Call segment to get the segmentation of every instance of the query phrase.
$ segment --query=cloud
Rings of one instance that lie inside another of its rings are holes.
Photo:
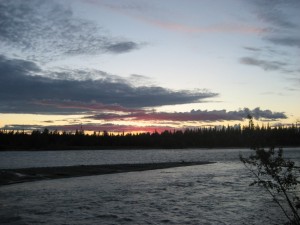
[[[175,127],[167,126],[154,125],[150,126],[144,126],[124,125],[108,123],[103,123],[105,124],[82,124],[81,126],[77,125],[61,126],[55,128],[58,130],[64,130],[73,131],[80,128],[82,126],[83,131],[84,130],[91,131],[96,131],[119,132],[152,132],[156,131],[158,132],[162,132],[166,130],[171,130]]]
[[[42,130],[46,128],[46,127],[39,125],[31,125],[15,124],[9,124],[11,125],[6,125],[2,127],[1,128],[1,129],[6,130],[27,130],[25,131],[30,130]]]
[[[300,9],[300,1],[296,0],[283,1],[279,0],[274,0],[271,5],[269,0],[255,0],[253,1],[249,1],[251,5],[253,5],[258,18],[267,24],[271,32],[268,33],[266,40],[274,44],[279,45],[291,46],[295,46],[300,47],[299,43],[300,35],[299,31],[300,27],[299,21],[300,21],[299,11]]]
[[[217,110],[207,111],[197,110],[193,110],[189,112],[176,112],[172,113],[162,112],[154,112],[150,111],[138,112],[136,113],[134,112],[126,114],[108,113],[103,113],[91,116],[85,117],[88,119],[92,119],[108,121],[126,120],[135,121],[155,121],[160,123],[164,121],[181,122],[206,122],[229,121],[241,121],[247,118],[249,114],[258,120],[260,119],[273,121],[280,119],[287,119],[286,115],[282,112],[273,112],[270,110],[261,110],[259,107],[252,110],[245,108],[242,110],[235,111]]]
[[[42,106],[50,106],[59,109],[73,109],[87,111],[96,112],[94,111],[109,112],[119,112],[117,113],[124,112],[136,113],[143,112],[145,111],[141,109],[139,109],[122,107],[122,106],[116,104],[106,105],[101,103],[93,102],[88,103],[84,102],[64,101],[59,101],[43,100],[39,100],[41,101],[36,101],[35,104]]]
[[[243,48],[249,51],[255,52],[259,52],[263,49],[252,47],[245,47]]]
[[[47,120],[42,122],[46,123],[54,123],[56,121],[50,120]]]
[[[278,70],[283,70],[284,68],[287,64],[283,62],[276,61],[272,61],[262,60],[256,59],[252,57],[244,57],[240,58],[240,63],[247,65],[260,67],[261,68],[265,70],[273,71]]]
[[[167,30],[184,33],[233,33],[258,34],[267,32],[268,30],[266,29],[253,26],[227,24],[223,24],[217,25],[203,27],[199,26],[191,26],[184,24],[173,22],[168,22],[160,20],[152,19],[143,17],[139,17],[140,19],[141,20],[153,25],[164,29]]]
[[[296,47],[300,48],[300,35],[297,37],[269,37],[268,40],[274,44],[286,46],[292,47]]]
[[[252,110],[250,110],[247,108],[241,111],[248,114],[247,115],[247,116],[250,115],[254,117],[254,118],[258,120],[259,119],[275,120],[280,119],[285,119],[288,117],[282,112],[273,112],[270,110],[261,110],[260,108],[256,108]]]
[[[297,0],[282,1],[280,0],[273,0],[271,5],[269,0],[253,0],[255,1],[250,1],[250,4],[254,4],[256,8],[256,12],[258,17],[268,23],[278,28],[290,29],[294,29],[298,27],[299,27],[299,23],[295,17],[298,13],[300,6],[300,2]]]
[[[217,21],[217,25],[199,26],[195,26],[184,23],[176,22],[175,23],[174,18],[178,19],[182,16],[172,13],[168,16],[173,20],[162,19],[168,14],[170,14],[170,10],[160,8],[146,2],[135,1],[135,2],[114,1],[104,1],[86,0],[86,2],[106,8],[112,11],[125,16],[130,17],[147,24],[166,30],[174,32],[193,34],[194,33],[233,33],[256,34],[260,34],[269,31],[260,27],[252,26],[241,24],[224,24],[223,21],[219,23]],[[201,7],[198,4],[197,7]]]
[[[52,131],[55,130],[71,132],[75,132],[73,131],[78,130],[84,129],[82,130],[87,131],[103,132],[103,131],[120,133],[121,132],[149,132],[151,133],[156,131],[158,132],[162,132],[166,130],[171,130],[175,129],[175,127],[169,126],[159,126],[161,125],[154,126],[156,125],[150,126],[139,126],[129,125],[111,124],[113,123],[95,124],[89,123],[85,124],[79,123],[80,124],[70,125],[50,125],[45,126],[37,125],[28,125],[16,124],[6,125],[0,129],[9,130],[43,130],[46,128]]]
[[[144,75],[136,74],[131,74],[128,78],[129,82],[136,86],[154,85],[154,81],[149,77]]]
[[[91,105],[95,103],[99,103],[98,107],[105,105],[116,105],[124,107],[134,108],[149,107],[200,102],[205,99],[218,96],[218,94],[205,91],[172,90],[157,86],[139,86],[135,87],[124,79],[115,75],[111,77],[104,73],[102,77],[96,80],[87,79],[85,80],[67,79],[61,78],[61,79],[46,77],[49,71],[44,71],[38,67],[35,63],[29,61],[17,59],[9,59],[0,55],[0,83],[3,84],[0,90],[0,112],[5,113],[77,113],[89,111],[88,106],[83,104],[83,102]],[[69,101],[81,105],[69,107],[62,107],[61,102],[65,103]],[[55,106],[54,101],[59,103]],[[74,74],[74,71],[69,72]]]
[[[193,122],[197,125],[197,122],[206,122],[229,121],[243,121],[250,115],[257,120],[266,121],[276,121],[287,118],[284,112],[273,112],[270,110],[262,110],[258,108],[251,110],[247,108],[235,111],[217,110],[208,111],[196,110],[180,113],[176,112],[172,113],[160,112],[154,112],[145,110],[140,112],[135,111],[124,113],[125,110],[122,109],[122,114],[116,113],[104,113],[82,118],[85,119],[100,120],[96,123],[91,122],[89,123],[81,123],[75,120],[73,124],[65,125],[50,125],[55,121],[43,121],[49,123],[47,126],[37,125],[28,125],[14,124],[6,125],[0,129],[17,130],[42,130],[46,128],[52,130],[69,131],[73,131],[82,129],[86,131],[93,131],[124,132],[155,132],[153,131],[161,132],[167,130],[190,128],[197,128],[200,126],[184,126],[181,122]],[[140,126],[136,125],[130,125],[118,124],[119,121],[130,120],[131,122],[144,121],[148,121],[156,122],[151,125]],[[203,126],[209,126],[208,124]]]
[[[112,53],[116,54],[123,53],[138,49],[141,45],[132,41],[117,40],[117,39],[109,36],[103,29],[93,22],[88,20],[82,19],[75,16],[70,7],[52,0],[16,0],[12,1],[8,0],[0,1],[0,19],[1,23],[0,30],[0,40],[3,46],[1,47],[11,47],[17,55],[18,51],[30,58],[41,61],[47,61],[56,59],[65,55],[92,54]]]
[[[106,47],[107,51],[114,53],[122,53],[130,51],[134,49],[138,49],[139,47],[140,46],[136,43],[132,42],[118,42],[120,43],[111,44]]]
[[[299,66],[298,62],[299,54],[297,48],[300,48],[300,16],[299,12],[300,8],[300,1],[296,0],[283,1],[279,0],[274,0],[271,5],[269,0],[256,0],[252,1],[244,1],[248,6],[252,7],[252,12],[254,12],[260,21],[264,23],[264,26],[270,31],[263,34],[262,39],[264,41],[269,45],[267,48],[244,48],[253,52],[260,53],[260,59],[252,57],[247,57],[241,58],[240,62],[247,65],[258,66],[266,70],[279,70],[284,74],[289,73],[294,74],[298,74]],[[270,58],[274,59],[276,60],[270,60]]]

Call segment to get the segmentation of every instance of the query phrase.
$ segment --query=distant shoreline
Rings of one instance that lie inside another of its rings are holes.
[[[285,127],[280,126],[272,128],[268,126],[250,126],[242,127],[238,129],[230,126],[217,128],[215,127],[167,131],[150,133],[124,134],[113,134],[103,131],[103,133],[97,132],[90,134],[86,133],[82,130],[78,130],[74,133],[70,132],[60,132],[56,130],[51,131],[46,128],[42,131],[38,130],[34,130],[30,133],[15,131],[0,130],[0,151],[19,150],[30,150],[34,151],[53,150],[82,150],[86,149],[93,150],[126,149],[172,149],[201,148],[249,148],[258,146],[263,147],[270,146],[274,147],[285,146],[293,147],[300,146],[300,130],[297,126]]]
[[[40,149],[28,148],[24,149],[18,148],[4,149],[0,149],[0,152],[19,151],[46,151],[76,151],[93,150],[97,151],[98,150],[102,150],[100,151],[107,150],[107,151],[114,150],[178,150],[201,149],[250,149],[250,147],[196,147],[174,148],[154,147],[127,147],[98,147],[93,148],[87,147],[74,147],[72,148],[44,148]],[[292,146],[288,147],[285,148],[296,147],[298,146],[296,146]]]
[[[151,170],[190,166],[210,164],[215,162],[197,161],[199,162],[176,162],[154,163],[132,164],[121,164],[99,165],[86,165],[74,166],[52,167],[29,168],[15,169],[0,169],[0,186],[33,181],[45,180],[62,178],[79,177],[83,176],[100,175],[109,174],[130,172]]]
[[[60,148],[37,148],[39,149],[33,148],[14,148],[0,149],[0,152],[18,151],[22,152],[23,151],[31,151],[35,152],[44,151],[76,151],[93,150],[97,151],[98,150],[104,151],[117,150],[189,150],[194,149],[203,150],[207,150],[228,149],[251,149],[254,147],[247,147],[243,146],[237,147],[238,146],[228,147],[229,146],[223,147],[219,146],[215,147],[184,147],[178,148],[172,147],[174,148],[154,147],[130,147],[126,146],[126,147],[122,146],[118,147],[109,147],[111,146],[105,147],[94,147],[86,146],[80,147]],[[282,149],[289,148],[300,148],[300,146],[274,146],[272,147],[279,148],[284,148]],[[261,147],[264,148],[270,148],[270,146],[264,146],[266,147]]]

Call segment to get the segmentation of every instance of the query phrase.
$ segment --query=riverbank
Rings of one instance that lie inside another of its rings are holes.
[[[165,169],[169,168],[191,166],[209,164],[214,162],[202,162],[177,162],[155,163],[131,164],[123,164],[101,165],[86,165],[74,166],[52,167],[29,168],[13,169],[0,169],[0,186],[18,183],[34,181],[50,179],[67,178],[74,177],[98,175],[129,172],[161,169]]]

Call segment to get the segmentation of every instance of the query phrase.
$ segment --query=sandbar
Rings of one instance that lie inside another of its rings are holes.
[[[51,167],[26,168],[16,169],[0,169],[0,186],[5,185],[27,182],[34,181],[50,179],[66,178],[75,177],[97,175],[120,173],[151,170],[164,169],[170,168],[210,164],[214,162],[196,161],[198,162],[174,162],[152,163],[130,164],[120,164],[98,165],[85,165],[73,166]]]

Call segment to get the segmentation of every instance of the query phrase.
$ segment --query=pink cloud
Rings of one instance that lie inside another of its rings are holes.
[[[142,126],[124,125],[105,123],[107,124],[88,124],[68,125],[57,126],[47,127],[52,130],[67,131],[72,131],[79,130],[90,131],[101,132],[105,131],[110,132],[116,132],[114,133],[123,132],[127,133],[131,132],[133,133],[142,132],[151,132],[149,133],[155,132],[155,131],[160,133],[166,130],[172,130],[176,129],[174,127],[166,126]]]
[[[241,33],[258,34],[262,33],[267,32],[267,29],[253,26],[237,25],[231,24],[227,24],[213,25],[204,27],[196,26],[191,26],[183,24],[173,22],[169,22],[142,17],[138,17],[139,19],[140,20],[161,28],[167,30],[184,33]]]
[[[268,32],[267,29],[254,26],[245,25],[237,24],[224,24],[212,25],[204,27],[196,26],[192,26],[180,23],[174,22],[165,21],[152,18],[140,14],[140,12],[136,13],[128,10],[128,8],[120,6],[121,5],[116,5],[99,0],[83,0],[90,4],[97,5],[101,7],[104,7],[110,10],[128,17],[134,18],[140,21],[160,28],[166,30],[183,33],[237,33],[254,34],[258,34]],[[131,8],[135,9],[134,7]]]

